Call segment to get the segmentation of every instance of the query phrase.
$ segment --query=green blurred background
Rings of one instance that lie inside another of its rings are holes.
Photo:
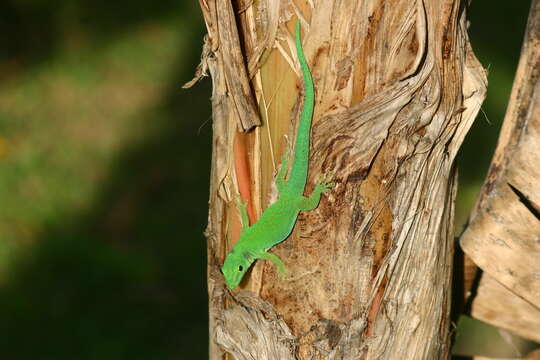
[[[147,1],[62,0],[3,0],[0,6],[0,237],[0,359],[207,359],[207,304],[205,278],[205,240],[202,233],[206,225],[211,143],[211,83],[207,79],[188,91],[180,86],[191,78],[199,61],[205,29],[197,2],[177,0]],[[470,12],[470,35],[478,57],[489,70],[490,87],[483,111],[476,121],[459,156],[461,177],[457,222],[459,230],[474,200],[492,155],[516,67],[529,5],[528,1],[474,0]]]

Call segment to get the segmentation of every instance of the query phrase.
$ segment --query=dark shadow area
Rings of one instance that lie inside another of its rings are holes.
[[[206,81],[190,90],[181,90],[181,84],[190,79],[199,60],[204,29],[201,18],[195,18],[192,13],[186,21],[193,22],[193,36],[189,36],[191,53],[182,54],[184,63],[170,80],[170,90],[160,105],[145,115],[151,131],[145,139],[118,154],[99,195],[86,213],[65,214],[64,224],[47,226],[24,256],[14,264],[7,282],[0,287],[0,359],[204,359],[208,357],[206,273],[206,244],[202,233],[206,225],[211,143],[211,123],[198,130],[210,116],[210,82]],[[10,1],[1,6],[2,31],[14,33],[20,30],[0,56],[4,61],[6,56],[28,58],[48,56],[54,49],[60,26],[55,20],[55,11],[76,10],[85,16],[82,23],[93,36],[114,36],[134,22],[183,11],[183,1],[139,2],[118,1],[110,3],[102,1],[58,2],[22,2]],[[9,46],[14,47],[16,54],[10,54]]]
[[[24,71],[28,66],[32,66],[45,60],[67,44],[73,46],[73,51],[77,51],[77,45],[82,39],[86,43],[91,43],[98,47],[105,46],[111,39],[115,39],[133,26],[145,21],[174,16],[187,12],[194,5],[189,1],[165,0],[155,2],[149,1],[137,1],[119,0],[115,1],[95,0],[59,0],[53,1],[31,0],[3,0],[0,6],[0,31],[2,38],[0,49],[0,64],[10,72]],[[0,73],[0,79],[10,74]]]
[[[506,1],[473,0],[467,14],[470,23],[469,34],[474,52],[482,64],[488,71],[488,92],[481,111],[477,117],[461,148],[458,160],[460,171],[460,183],[466,184],[483,181],[487,173],[488,167],[495,150],[496,145],[509,97],[513,79],[518,63],[530,5],[529,1],[510,2]],[[504,77],[507,72],[509,76],[508,80]]]

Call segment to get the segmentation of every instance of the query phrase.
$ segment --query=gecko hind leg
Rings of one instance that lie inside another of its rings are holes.
[[[326,192],[332,188],[334,184],[327,181],[328,177],[325,179],[319,179],[314,189],[309,197],[302,197],[299,203],[299,209],[302,211],[307,211],[315,209],[319,205],[321,195]]]
[[[289,147],[290,146],[286,145],[284,153],[281,160],[281,164],[276,179],[276,185],[279,193],[282,193],[284,189],[286,184],[285,179],[286,174],[288,170],[289,151]]]

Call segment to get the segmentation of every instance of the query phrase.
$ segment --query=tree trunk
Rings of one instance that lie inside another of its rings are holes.
[[[506,329],[540,343],[540,136],[540,0],[533,0],[532,3],[519,65],[497,148],[486,180],[481,190],[478,202],[470,218],[469,224],[460,241],[464,250],[483,271],[472,307],[472,315],[481,320]]]
[[[453,245],[453,217],[456,186],[455,155],[483,100],[486,85],[485,74],[471,51],[467,37],[464,4],[449,0],[406,0],[260,1],[200,0],[209,34],[207,39],[200,74],[208,67],[213,78],[213,153],[208,236],[208,282],[210,318],[210,359],[222,359],[225,353],[235,359],[448,359]],[[333,173],[334,188],[324,196],[317,210],[301,213],[291,237],[270,250],[280,256],[288,266],[288,277],[280,280],[273,265],[259,259],[239,291],[227,291],[219,268],[241,231],[235,200],[239,195],[248,205],[250,221],[254,223],[269,203],[273,178],[288,137],[293,143],[302,87],[293,40],[293,23],[298,16],[302,21],[304,49],[314,77],[316,94],[307,195],[318,177]]]

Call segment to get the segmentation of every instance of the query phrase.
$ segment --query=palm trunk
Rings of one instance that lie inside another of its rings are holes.
[[[210,359],[222,359],[227,352],[235,359],[448,359],[453,244],[453,217],[456,186],[455,155],[483,100],[486,85],[485,73],[473,55],[468,42],[464,6],[459,1],[441,0],[296,1],[294,7],[289,1],[267,1],[241,2],[200,0],[209,32],[203,64],[209,68],[214,86],[212,98],[214,133],[208,240],[208,282],[210,322]],[[336,185],[314,211],[302,213],[291,237],[271,250],[283,259],[289,270],[288,278],[280,280],[273,265],[259,260],[243,285],[243,291],[227,291],[219,267],[239,234],[240,224],[235,202],[238,193],[247,204],[251,222],[255,222],[270,201],[271,183],[286,143],[284,135],[294,139],[301,85],[294,48],[293,27],[295,17],[303,18],[303,45],[314,78],[316,93],[307,194],[318,177],[332,172]]]

